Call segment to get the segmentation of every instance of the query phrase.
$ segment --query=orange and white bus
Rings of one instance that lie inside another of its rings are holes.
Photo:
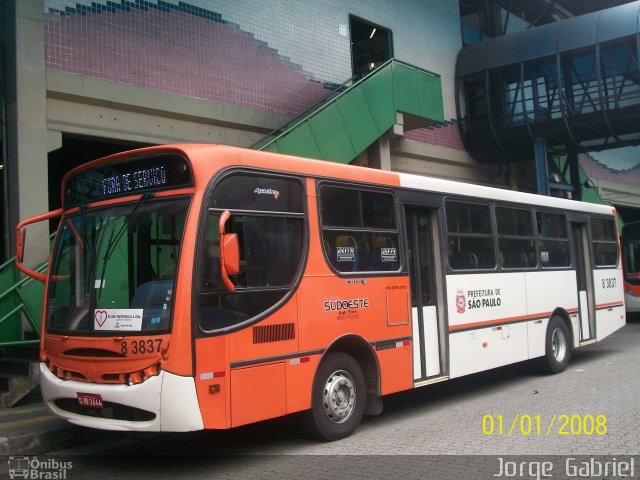
[[[622,238],[622,249],[624,281],[626,311],[629,313],[636,313],[640,312],[640,222],[633,222],[624,225],[622,229],[621,240]]]
[[[24,221],[18,227],[18,268],[46,282],[40,357],[42,394],[50,411],[74,423],[102,429],[144,431],[184,431],[228,428],[299,412],[315,435],[331,441],[352,434],[364,415],[382,412],[382,396],[534,358],[550,372],[564,371],[574,349],[604,338],[625,324],[624,294],[615,212],[608,207],[424,177],[337,164],[224,146],[179,145],[148,148],[107,157],[76,168],[63,178],[62,209]],[[32,272],[22,262],[26,225],[60,216],[47,274]]]

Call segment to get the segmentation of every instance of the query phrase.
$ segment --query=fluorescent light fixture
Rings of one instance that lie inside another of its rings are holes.
[[[375,29],[374,27],[371,33],[369,38],[371,39],[374,35],[376,31],[376,27]]]

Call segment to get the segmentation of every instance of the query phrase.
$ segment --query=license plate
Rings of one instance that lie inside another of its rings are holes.
[[[78,392],[77,395],[78,402],[80,406],[86,408],[99,409],[103,409],[103,401],[101,395],[97,394],[85,393]]]

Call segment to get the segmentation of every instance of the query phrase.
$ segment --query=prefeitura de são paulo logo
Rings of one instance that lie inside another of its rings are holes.
[[[465,312],[465,305],[466,301],[464,292],[462,290],[458,290],[457,293],[456,298],[456,302],[457,312],[461,314]]]

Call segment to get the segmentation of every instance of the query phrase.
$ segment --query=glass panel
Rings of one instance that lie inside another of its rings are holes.
[[[279,217],[260,215],[233,215],[226,226],[226,233],[234,233],[238,236],[240,260],[240,273],[230,276],[237,290],[233,293],[228,293],[222,282],[220,268],[218,224],[218,214],[209,214],[205,236],[201,288],[199,299],[200,314],[199,319],[201,328],[206,331],[229,327],[250,319],[269,309],[282,299],[290,291],[298,273],[303,256],[304,242],[304,219],[297,217]]]
[[[524,236],[533,236],[532,215],[529,210],[501,207],[496,207],[496,216],[498,231],[499,235]]]
[[[184,198],[147,201],[143,198],[139,203],[90,210],[67,217],[61,225],[54,248],[48,299],[47,329],[59,332],[98,332],[144,332],[164,331],[169,328],[174,285],[180,248],[189,200]]]
[[[400,267],[398,237],[397,233],[336,230],[324,230],[323,235],[324,248],[330,263],[337,271],[345,273],[355,272],[397,271]]]
[[[239,210],[285,212],[304,213],[304,193],[303,186],[298,180],[275,177],[263,177],[246,174],[233,174],[223,179],[217,186],[209,202],[211,208]]]
[[[569,242],[567,241],[541,240],[540,243],[540,260],[543,267],[567,267],[570,265]]]
[[[323,226],[348,227],[362,227],[359,192],[355,190],[340,188],[324,187],[321,191],[321,211]]]
[[[613,241],[617,242],[617,237],[615,225],[614,221],[609,219],[605,219],[591,218],[592,239],[595,241]]]
[[[625,236],[625,248],[623,257],[624,259],[624,273],[626,281],[636,285],[640,284],[640,239],[627,239]]]
[[[618,257],[618,248],[617,243],[610,243],[594,242],[593,249],[594,247],[594,252],[595,262],[596,266],[613,266],[617,265]]]
[[[499,237],[499,249],[500,263],[505,268],[537,268],[537,262],[535,248],[535,242],[532,240]]]
[[[495,267],[495,257],[493,243],[493,237],[475,237],[449,236],[448,249],[449,263],[452,269],[456,270],[479,269],[490,269]]]
[[[447,229],[449,233],[486,234],[491,234],[490,212],[489,207],[485,205],[471,204],[456,202],[446,202]]]
[[[537,223],[538,233],[541,237],[554,238],[568,238],[566,219],[563,214],[544,212],[537,212]]]
[[[393,195],[376,192],[368,192],[364,191],[360,193],[363,213],[363,227],[367,228],[384,229],[395,229],[396,225],[395,220],[395,210]]]

